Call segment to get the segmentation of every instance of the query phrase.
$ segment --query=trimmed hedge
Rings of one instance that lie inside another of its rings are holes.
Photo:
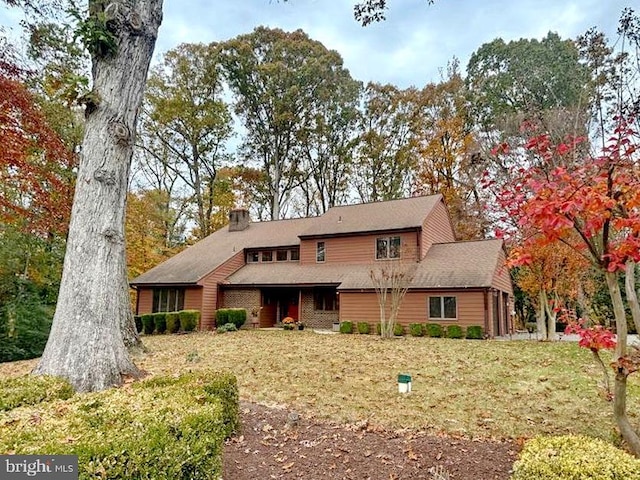
[[[466,334],[466,338],[469,339],[483,339],[484,337],[483,330],[482,326],[474,325],[472,326],[467,327]]]
[[[0,411],[11,410],[18,407],[28,405],[32,405],[47,401],[58,400],[65,400],[74,396],[74,391],[69,382],[59,377],[45,376],[25,376],[21,377],[5,379],[0,380]]]
[[[220,325],[221,326],[226,324],[229,323],[229,309],[218,309],[215,314],[215,318],[216,326]]]
[[[420,337],[424,336],[424,330],[422,324],[416,323],[413,323],[409,324],[409,329],[410,335],[416,337]]]
[[[167,328],[166,317],[166,312],[158,312],[153,314],[153,316],[155,328],[156,333],[161,334],[167,333],[166,332]]]
[[[200,318],[200,310],[183,310],[179,312],[178,311],[180,320],[180,327],[182,331],[188,332],[193,331],[197,328]]]
[[[148,335],[153,334],[153,333],[155,329],[154,316],[153,314],[144,314],[140,316],[143,326],[143,333]]]
[[[607,480],[640,479],[640,461],[627,453],[601,440],[584,436],[565,435],[554,437],[537,437],[527,442],[513,468],[512,480]]]
[[[382,326],[381,323],[379,323],[375,325],[375,329],[376,335],[381,335]]]
[[[179,312],[166,312],[166,328],[168,333],[177,333],[180,329],[180,325]]]
[[[446,337],[452,339],[460,339],[464,338],[465,334],[464,330],[461,326],[457,325],[449,325],[446,329]]]
[[[111,389],[103,392],[77,395],[63,402],[38,405],[39,422],[31,422],[32,414],[27,410],[18,411],[12,423],[3,426],[3,434],[0,440],[0,451],[21,454],[69,454],[79,456],[79,479],[103,478],[171,479],[188,480],[219,479],[222,475],[222,452],[225,440],[238,427],[238,391],[234,375],[209,372],[198,372],[177,377],[159,377],[133,384],[131,388]]]
[[[371,329],[370,330],[370,325],[366,322],[358,322],[357,325],[357,330],[359,334],[369,334]]]
[[[345,321],[340,323],[340,333],[350,334],[353,333],[353,323],[349,321]]]
[[[439,338],[443,336],[443,329],[441,325],[439,324],[431,323],[427,323],[424,327],[425,332],[428,337],[432,337]]]
[[[394,326],[393,331],[394,336],[402,336],[405,334],[405,330],[403,325],[398,323],[397,322]]]
[[[246,309],[242,308],[236,308],[232,309],[229,309],[229,323],[233,323],[238,330],[243,326],[246,321],[247,317],[247,313]]]

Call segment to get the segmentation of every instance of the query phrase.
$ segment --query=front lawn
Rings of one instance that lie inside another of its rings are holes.
[[[610,403],[604,400],[597,386],[601,378],[589,352],[570,343],[475,341],[407,337],[383,341],[372,335],[322,335],[307,331],[242,331],[221,335],[206,333],[144,337],[149,353],[135,361],[150,374],[174,374],[207,368],[229,370],[237,375],[241,399],[272,405],[289,405],[304,414],[339,422],[357,423],[368,419],[370,424],[399,429],[404,428],[476,438],[516,438],[544,434],[583,433],[610,441],[616,438]],[[640,387],[635,380],[630,389],[628,403],[631,420],[636,424],[640,411]],[[36,361],[0,364],[0,377],[27,373]],[[398,373],[409,373],[413,380],[413,392],[407,395],[399,395],[396,381]]]

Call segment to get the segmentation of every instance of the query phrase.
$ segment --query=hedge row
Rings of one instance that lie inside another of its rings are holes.
[[[220,479],[222,474],[221,457],[224,441],[238,426],[238,391],[234,375],[208,372],[187,374],[180,377],[159,377],[133,384],[131,388],[119,388],[97,393],[77,395],[67,400],[37,405],[39,422],[32,422],[34,411],[33,407],[22,407],[11,410],[12,423],[4,424],[0,438],[0,452],[14,452],[21,455],[36,454],[63,454],[78,455],[81,480],[97,478],[108,479]]]
[[[430,323],[425,324],[413,323],[408,325],[408,333],[412,336],[420,337],[424,336],[433,337],[442,337],[460,339],[460,338],[475,339],[484,339],[484,332],[482,326],[470,326],[465,329],[458,325],[450,325],[443,328],[440,324]],[[367,322],[358,322],[356,325],[357,332],[361,334],[368,334],[373,331],[380,336],[381,328],[381,324],[377,323],[373,330]],[[340,323],[340,333],[345,333],[349,334],[354,332],[354,323],[349,321],[344,321]],[[394,324],[394,335],[401,336],[405,334],[405,327],[401,324]]]
[[[247,318],[247,313],[246,309],[242,308],[226,308],[224,309],[217,309],[215,318],[217,326],[223,326],[230,323],[235,325],[237,329],[240,329],[245,322]]]
[[[46,376],[27,376],[0,380],[0,411],[11,410],[18,407],[29,405],[34,405],[43,402],[55,400],[65,400],[71,398],[74,393],[72,386],[65,380],[56,377]]]
[[[176,333],[179,331],[187,332],[194,331],[198,325],[201,313],[197,310],[183,310],[176,312],[160,312],[149,314],[145,314],[134,317],[138,333],[143,333],[149,335],[154,333],[163,334],[167,332],[172,333]]]

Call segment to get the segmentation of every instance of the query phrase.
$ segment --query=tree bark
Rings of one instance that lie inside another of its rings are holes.
[[[625,289],[627,301],[631,311],[634,324],[637,333],[640,334],[640,307],[635,285],[635,275],[636,263],[630,260],[626,262],[625,275]]]
[[[543,341],[548,339],[547,333],[546,320],[546,312],[545,305],[547,300],[545,291],[542,288],[539,292],[538,297],[539,304],[537,320],[537,331]]]
[[[86,111],[86,124],[58,302],[49,339],[42,357],[34,373],[60,376],[68,379],[77,391],[96,391],[120,384],[124,375],[138,375],[139,371],[130,358],[126,346],[138,343],[129,301],[124,236],[125,204],[138,110],[141,105],[146,77],[162,15],[162,0],[128,0],[110,4],[105,11],[111,9],[107,26],[116,38],[117,50],[113,52],[92,51],[94,87]],[[93,16],[105,6],[103,2],[89,1],[89,9]]]

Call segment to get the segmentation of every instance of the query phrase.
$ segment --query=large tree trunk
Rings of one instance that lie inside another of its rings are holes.
[[[49,339],[41,360],[34,373],[60,376],[69,380],[77,391],[94,391],[121,384],[123,375],[135,375],[139,373],[129,356],[126,344],[138,344],[129,302],[124,235],[126,193],[138,110],[141,105],[146,77],[162,15],[162,0],[129,0],[109,4],[102,14],[104,2],[89,1],[91,15],[103,14],[109,19],[108,26],[116,38],[117,48],[115,52],[101,52],[96,47],[92,53],[94,87],[87,103],[87,119],[58,302]]]
[[[614,384],[614,417],[623,438],[636,456],[640,456],[640,438],[633,428],[628,418],[626,410],[627,384],[628,373],[624,367],[618,364],[616,368]],[[625,310],[618,282],[618,273],[606,272],[605,275],[610,296],[612,301],[616,323],[617,343],[614,358],[616,361],[627,354],[627,327]]]

